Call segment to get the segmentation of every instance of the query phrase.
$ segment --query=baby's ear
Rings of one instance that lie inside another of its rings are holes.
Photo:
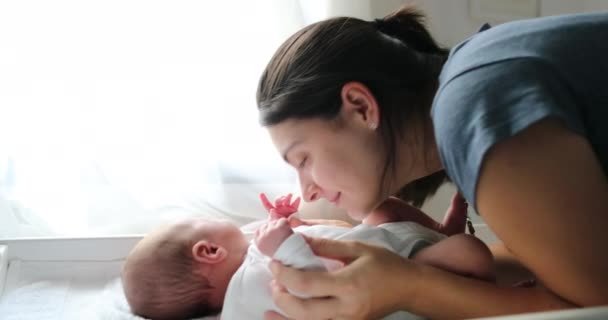
[[[228,251],[223,247],[214,243],[205,240],[201,240],[196,242],[192,248],[192,252],[194,260],[201,263],[213,264],[221,262],[228,256]]]

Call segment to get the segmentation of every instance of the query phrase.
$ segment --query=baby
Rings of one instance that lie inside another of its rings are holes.
[[[486,280],[493,280],[492,255],[482,242],[471,236],[460,234],[448,237],[417,223],[400,221],[387,210],[376,210],[360,225],[353,227],[330,225],[302,225],[292,228],[303,221],[289,216],[298,210],[299,198],[291,203],[291,195],[277,199],[273,206],[262,193],[262,200],[271,217],[256,232],[251,243],[239,228],[230,222],[199,219],[188,219],[156,230],[140,241],[128,256],[123,272],[122,280],[127,300],[134,314],[153,319],[185,319],[221,313],[221,319],[263,319],[264,312],[270,310],[281,312],[272,301],[269,286],[272,277],[267,265],[273,259],[302,269],[331,270],[341,267],[341,263],[316,257],[310,249],[301,234],[309,236],[348,240],[357,240],[384,247],[403,256],[453,272]],[[427,221],[422,212],[410,206],[411,210],[405,214],[409,220]],[[391,315],[391,319],[410,319],[412,314],[401,312]],[[466,217],[466,207],[453,208],[460,211],[452,214]]]

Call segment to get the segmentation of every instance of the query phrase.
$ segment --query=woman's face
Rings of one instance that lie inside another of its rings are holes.
[[[286,162],[297,170],[303,197],[305,201],[314,201],[320,198],[324,198],[341,208],[347,210],[350,216],[356,219],[361,219],[378,205],[385,198],[379,194],[384,160],[384,153],[380,136],[377,132],[375,127],[371,128],[360,121],[353,121],[347,116],[341,117],[339,121],[331,121],[320,119],[290,119],[268,127],[269,133],[277,149]]]

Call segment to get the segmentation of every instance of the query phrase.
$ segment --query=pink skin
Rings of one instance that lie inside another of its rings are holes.
[[[443,221],[440,226],[440,232],[441,232],[447,235],[452,235],[465,232],[465,227],[467,223],[467,218],[468,204],[465,198],[458,192],[452,198],[450,206],[446,212]]]
[[[450,206],[446,212],[445,218],[442,223],[438,223],[432,218],[420,210],[395,197],[391,197],[386,200],[378,207],[371,212],[362,222],[370,225],[377,225],[390,222],[407,221],[415,222],[426,227],[449,236],[465,232],[468,205],[460,193],[456,193],[453,197]]]
[[[439,232],[449,235],[459,234],[464,232],[466,222],[467,204],[463,197],[458,193],[453,197],[451,205],[447,212],[443,223],[438,223],[418,209],[411,206],[396,198],[390,198],[372,212],[363,222],[367,224],[376,225],[389,222],[404,221],[413,221]],[[274,205],[270,202],[265,194],[261,193],[260,198],[264,206],[270,215],[269,222],[262,226],[256,231],[255,240],[256,244],[262,253],[270,257],[272,257],[282,242],[289,237],[293,233],[292,228],[298,225],[293,223],[292,219],[288,219],[293,213],[297,212],[300,201],[299,197],[291,203],[292,194],[277,198]]]
[[[288,218],[293,214],[298,211],[300,200],[298,196],[292,203],[292,193],[285,196],[278,197],[273,205],[264,193],[260,193],[260,198],[264,207],[269,213],[269,220],[256,231],[254,240],[259,250],[267,256],[272,257],[282,242],[286,240],[293,233]]]
[[[269,257],[272,257],[282,243],[290,236],[294,233],[287,218],[280,218],[278,219],[270,220],[259,228],[256,232],[254,240],[260,252]]]
[[[275,201],[274,205],[270,202],[265,194],[261,192],[260,198],[265,208],[270,214],[270,219],[277,219],[282,217],[287,218],[297,211],[300,203],[300,197],[298,197],[291,203],[292,194],[291,193],[285,196],[278,197]]]

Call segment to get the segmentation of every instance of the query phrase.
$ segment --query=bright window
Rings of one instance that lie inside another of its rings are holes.
[[[295,175],[283,163],[257,122],[255,92],[259,76],[273,53],[283,40],[304,25],[299,2],[294,0],[238,1],[146,1],[115,0],[93,1],[25,1],[0,2],[0,237],[96,235],[141,232],[160,221],[182,215],[206,214],[212,217],[237,216],[244,222],[260,214],[261,207],[252,206],[259,191],[287,190],[295,185]]]

